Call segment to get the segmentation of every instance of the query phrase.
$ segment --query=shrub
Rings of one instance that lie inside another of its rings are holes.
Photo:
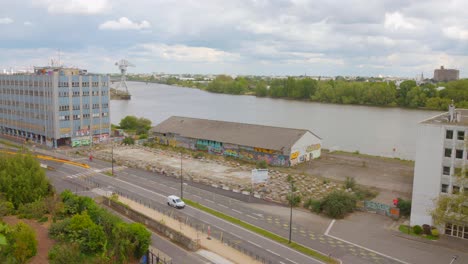
[[[122,142],[122,144],[127,145],[134,145],[135,143],[134,139],[131,137],[125,137]]]
[[[318,200],[312,199],[314,198],[310,198],[305,202],[304,207],[311,210],[313,212],[317,213],[321,213],[322,211],[322,202]]]
[[[0,217],[6,216],[12,214],[14,211],[14,207],[13,203],[12,203],[8,201],[0,201]]]
[[[72,264],[76,264],[83,263],[82,257],[80,253],[79,246],[79,245],[75,243],[71,243],[69,244],[60,244],[56,245],[49,251],[48,255],[48,259],[50,264],[65,264],[63,263]]]
[[[148,137],[148,135],[146,134],[143,134],[139,135],[139,137],[140,141],[142,139],[147,139]]]
[[[423,230],[421,226],[417,225],[416,224],[413,228],[413,232],[418,235],[422,233]]]
[[[369,189],[362,187],[356,186],[353,190],[355,195],[357,199],[358,200],[362,201],[363,200],[370,200],[375,197],[376,197],[378,193]]]
[[[203,158],[204,155],[202,153],[198,152],[196,153],[194,153],[193,156],[194,158],[199,159]]]
[[[39,199],[41,200],[37,200],[34,202],[20,205],[18,209],[18,213],[20,217],[29,219],[33,218],[36,219],[40,219],[43,215],[47,213],[47,208],[45,203],[43,199]]]
[[[46,216],[41,217],[38,221],[38,222],[43,223],[48,221],[48,217]]]
[[[409,200],[405,200],[401,198],[398,198],[398,204],[397,206],[400,210],[400,215],[405,216],[409,216],[411,213],[411,201]]]
[[[357,203],[356,197],[348,193],[341,191],[334,191],[323,198],[322,203],[322,209],[325,214],[330,217],[335,218],[342,218],[348,213],[353,212],[356,206],[356,201]]]
[[[427,224],[423,224],[422,226],[423,230],[423,233],[427,235],[431,235],[432,234],[431,230],[431,226]]]
[[[431,231],[431,235],[435,237],[439,237],[439,233],[438,229],[432,229]]]
[[[266,169],[267,167],[267,162],[264,160],[259,160],[261,161],[257,161],[256,166],[257,169]]]
[[[344,184],[344,185],[346,189],[350,189],[354,190],[355,186],[356,186],[356,182],[354,178],[348,177],[347,176]]]
[[[22,222],[20,222],[14,226],[11,233],[9,235],[11,238],[12,243],[11,244],[11,255],[15,258],[17,263],[26,263],[28,259],[36,255],[37,251],[37,244],[36,235],[33,229],[28,225]]]

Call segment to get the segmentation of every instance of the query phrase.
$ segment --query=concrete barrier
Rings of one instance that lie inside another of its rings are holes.
[[[152,219],[128,207],[123,204],[116,202],[106,197],[103,197],[105,205],[137,222],[142,223],[150,229],[168,238],[172,241],[178,244],[191,251],[196,251],[200,249],[200,245],[195,241],[194,241],[180,232],[169,227],[158,221]]]

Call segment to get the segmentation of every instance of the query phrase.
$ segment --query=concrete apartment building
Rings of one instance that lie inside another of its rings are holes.
[[[3,136],[33,141],[39,144],[44,144],[50,147],[70,146],[75,147],[99,142],[107,139],[110,133],[109,98],[109,76],[94,74],[90,74],[85,70],[75,68],[55,67],[35,67],[33,73],[9,74],[0,74],[0,132]]]
[[[151,129],[150,132],[155,141],[160,144],[207,152],[216,155],[221,155],[251,161],[258,161],[263,160],[268,164],[278,166],[292,166],[321,156],[321,138],[317,136],[308,130],[257,125],[241,123],[220,121],[185,117],[172,116]]]
[[[459,70],[453,69],[445,69],[444,66],[441,66],[440,69],[435,69],[434,71],[434,75],[433,79],[437,82],[443,82],[454,81],[459,79]]]
[[[415,164],[410,225],[434,224],[430,212],[435,206],[434,200],[441,195],[449,195],[460,192],[468,195],[468,186],[463,186],[463,182],[456,176],[468,170],[467,150],[468,126],[468,109],[458,109],[452,104],[449,108],[449,112],[433,117],[422,122],[419,125],[417,148]],[[461,238],[468,239],[468,223],[447,223],[441,229],[444,234]]]

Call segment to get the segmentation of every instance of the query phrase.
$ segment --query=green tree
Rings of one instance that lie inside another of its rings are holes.
[[[136,129],[136,128],[138,125],[138,118],[135,116],[126,116],[120,121],[119,126],[122,129]]]
[[[407,94],[412,88],[417,86],[416,82],[412,80],[406,80],[408,81],[404,81],[401,83],[400,84],[398,92],[398,104],[402,106],[408,106],[408,100],[406,100]]]
[[[448,106],[450,105],[451,101],[450,99],[437,97],[432,97],[434,98],[428,98],[426,101],[425,107],[429,109],[436,110],[447,110]]]
[[[91,219],[87,213],[88,212],[82,212],[84,213],[75,215],[71,218],[69,226],[67,228],[68,233],[67,236],[67,240],[72,242],[76,242],[80,245],[80,249],[87,254],[94,254],[103,252],[105,249],[107,244],[107,240],[104,232],[101,226],[96,225]]]
[[[76,243],[63,243],[56,245],[49,251],[48,255],[48,259],[50,264],[79,264],[84,262],[83,258],[80,252],[79,245]]]
[[[268,92],[266,84],[263,82],[259,82],[256,86],[255,91],[255,95],[259,97],[264,97],[268,95]]]
[[[419,86],[414,86],[416,87],[412,87],[410,91],[408,92],[406,96],[405,105],[412,108],[416,108],[425,106],[427,97],[426,95]]]
[[[345,192],[341,191],[334,191],[323,198],[322,203],[322,209],[325,214],[330,217],[337,218],[342,218],[348,213],[353,212],[356,206],[357,201],[355,196]]]
[[[43,169],[41,169],[38,161],[29,154],[23,155],[18,154],[13,156],[1,156],[0,161],[0,193],[3,193],[5,200],[11,202],[17,210],[21,204],[31,203],[42,197],[46,197],[53,191]]]
[[[135,140],[131,137],[125,137],[122,142],[122,144],[127,145],[133,145],[135,144]]]
[[[28,259],[36,255],[37,251],[37,242],[35,233],[33,229],[28,225],[22,222],[17,223],[12,229],[11,233],[9,233],[11,248],[11,254],[15,259],[17,263],[26,263]]]

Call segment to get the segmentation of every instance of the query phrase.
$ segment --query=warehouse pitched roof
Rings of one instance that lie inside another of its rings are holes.
[[[160,134],[170,133],[177,134],[184,137],[191,138],[209,140],[220,142],[261,148],[282,151],[290,149],[294,144],[298,140],[307,132],[311,133],[318,138],[320,138],[308,130],[268,126],[241,123],[221,121],[176,116],[172,116],[151,129],[151,132],[162,133]]]

